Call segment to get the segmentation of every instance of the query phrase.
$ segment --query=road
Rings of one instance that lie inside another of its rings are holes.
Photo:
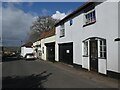
[[[114,84],[108,84],[109,82],[105,84],[106,83],[102,83],[102,81],[89,78],[84,77],[84,75],[82,76],[81,74],[77,73],[79,70],[74,69],[73,67],[69,66],[59,63],[54,63],[46,61],[38,60],[27,61],[23,60],[12,59],[10,60],[5,62],[4,61],[2,65],[3,75],[3,88],[114,88],[118,86]]]

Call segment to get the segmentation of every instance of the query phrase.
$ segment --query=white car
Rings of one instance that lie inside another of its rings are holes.
[[[35,60],[35,57],[33,53],[28,53],[25,55],[25,59],[28,60]]]

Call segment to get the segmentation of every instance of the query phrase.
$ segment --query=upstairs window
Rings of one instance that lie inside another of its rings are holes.
[[[70,27],[73,23],[73,20],[71,18],[70,23]]]
[[[100,58],[106,59],[106,40],[100,40]]]
[[[86,13],[85,14],[85,25],[88,25],[93,23],[96,22],[96,18],[95,9],[94,9]]]
[[[60,37],[64,37],[65,35],[65,29],[64,24],[61,24],[60,29]]]

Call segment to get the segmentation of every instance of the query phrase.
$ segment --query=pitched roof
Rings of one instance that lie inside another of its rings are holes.
[[[40,34],[40,36],[35,42],[44,38],[50,37],[55,35],[55,28],[50,29],[52,30],[45,31]]]
[[[40,39],[50,37],[54,35],[55,35],[55,28],[52,29],[48,31],[43,32],[40,37],[42,38]]]
[[[108,0],[89,0],[86,2],[81,6],[67,16],[57,23],[56,22],[55,27],[65,22],[80,12],[90,5],[91,5],[96,2],[97,4],[98,2],[98,4],[106,1]]]
[[[88,6],[94,3],[94,2],[89,1],[87,2],[74,11],[67,16],[57,23],[56,22],[55,27],[65,22],[78,13],[83,10]]]
[[[32,47],[33,43],[31,42],[30,42],[23,44],[22,47]]]

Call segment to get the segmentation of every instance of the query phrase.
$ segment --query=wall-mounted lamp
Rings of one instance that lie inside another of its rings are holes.
[[[120,38],[117,38],[113,41],[120,41]]]

